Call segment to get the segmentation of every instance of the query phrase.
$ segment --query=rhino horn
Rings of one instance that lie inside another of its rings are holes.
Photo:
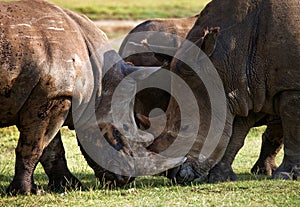
[[[150,118],[139,113],[136,114],[136,118],[138,121],[139,127],[145,129],[151,128],[150,127],[151,123],[149,119]]]
[[[166,157],[146,149],[143,143],[125,138],[116,128],[109,123],[102,123],[100,127],[84,129],[79,131],[78,137],[83,148],[96,163],[102,167],[116,174],[124,176],[133,177],[148,175],[153,175],[175,167],[184,163],[186,159],[185,157]],[[99,137],[100,129],[103,136]],[[103,129],[107,126],[111,127],[106,130]]]
[[[137,123],[141,129],[148,130],[146,131],[154,135],[154,137],[156,137],[160,135],[163,131],[166,125],[166,117],[164,114],[159,116],[151,117],[150,118],[146,116],[139,113],[136,114]]]

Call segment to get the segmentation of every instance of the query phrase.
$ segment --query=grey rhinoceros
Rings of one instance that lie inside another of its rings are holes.
[[[186,18],[158,19],[148,20],[138,25],[128,33],[121,45],[119,53],[125,61],[130,62],[134,65],[143,66],[161,66],[168,70],[173,57],[184,39],[194,24],[199,15]],[[235,180],[236,178],[232,170],[231,165],[236,154],[243,145],[243,141],[250,128],[254,126],[269,125],[262,137],[262,142],[261,153],[259,158],[251,170],[254,174],[264,174],[271,175],[276,170],[275,157],[282,147],[282,131],[280,125],[280,120],[274,121],[271,115],[258,120],[262,117],[253,114],[253,122],[249,122],[242,123],[237,130],[244,133],[237,135],[234,134],[223,160],[210,172],[210,180],[217,180],[216,168],[222,168],[222,172],[223,180],[220,176],[218,181],[225,180]],[[151,110],[158,108],[166,111],[170,98],[169,92],[154,88],[147,88],[136,94],[135,101],[136,122],[146,129],[151,127],[148,117]],[[168,148],[174,140],[170,139],[166,140],[159,139],[154,141],[149,147],[152,151],[161,152]],[[155,76],[151,76],[144,80],[151,83],[158,81],[162,81],[167,82],[164,78],[160,80],[159,74],[155,74]],[[173,51],[171,57],[164,53],[166,48]],[[234,121],[238,123],[245,120],[237,116]],[[155,118],[157,126],[161,126],[159,118]]]
[[[173,57],[166,54],[158,53],[155,52],[155,49],[159,49],[163,50],[167,48],[174,50],[174,54],[194,24],[197,19],[198,15],[195,16],[183,18],[150,19],[143,22],[138,25],[129,32],[124,39],[120,47],[119,52],[120,56],[124,57],[124,61],[130,62],[137,66],[160,66],[164,65],[164,67],[168,66],[171,61]],[[159,32],[161,36],[158,37],[157,32]],[[150,49],[147,51],[142,48]]]
[[[191,27],[193,26],[197,18],[197,14],[196,16],[184,18],[154,19],[147,20],[139,24],[128,33],[121,44],[119,51],[120,56],[127,62],[129,62],[136,66],[161,66],[165,69],[169,69],[169,65],[177,49],[186,36]],[[153,108],[160,108],[165,111],[168,105],[170,97],[169,93],[160,89],[154,88],[147,88],[137,93],[135,97],[135,106],[134,110],[136,114],[148,115]],[[168,82],[168,81],[159,77],[159,73],[144,80],[150,84],[154,84],[156,82]],[[160,53],[158,53],[167,48],[172,49],[171,55]]]
[[[284,160],[273,176],[274,178],[293,179],[300,180],[300,131],[299,127],[300,117],[300,70],[300,37],[299,33],[300,29],[300,8],[299,1],[295,0],[283,1],[275,0],[263,1],[265,0],[251,1],[233,0],[229,1],[213,0],[204,9],[200,14],[195,24],[187,36],[187,40],[193,42],[205,52],[216,69],[216,74],[212,68],[207,67],[208,63],[202,53],[191,46],[187,41],[182,43],[171,64],[171,70],[187,83],[195,96],[200,111],[188,114],[191,118],[187,117],[186,125],[182,125],[179,109],[176,105],[176,101],[172,96],[167,111],[168,122],[165,131],[158,139],[168,139],[175,140],[182,137],[177,136],[179,131],[188,131],[190,127],[196,128],[193,117],[201,117],[198,133],[194,143],[188,154],[188,160],[174,173],[177,180],[189,180],[206,177],[211,169],[222,159],[228,144],[232,140],[240,140],[254,123],[266,116],[278,116],[281,122],[284,146]],[[212,140],[216,140],[216,145],[211,152],[203,148],[207,140],[210,144]],[[209,77],[216,77],[209,81],[199,78],[198,72]],[[219,96],[209,97],[208,90],[212,93],[219,91]],[[216,174],[222,176],[222,172],[217,170]],[[179,60],[185,60],[190,64],[186,64]],[[211,105],[211,101],[220,105]],[[218,124],[212,125],[211,120]],[[242,129],[238,126],[247,125]],[[190,68],[197,69],[197,73]],[[217,84],[220,77],[221,84]],[[236,120],[237,116],[242,118]],[[176,87],[175,83],[172,88]]]
[[[51,181],[58,182],[64,179],[59,170],[63,169],[67,177],[78,182],[66,169],[66,164],[59,133],[60,127],[64,125],[75,130],[80,143],[93,160],[102,159],[109,169],[116,172],[118,176],[112,178],[123,183],[130,179],[131,173],[143,171],[148,167],[152,170],[163,167],[169,168],[176,163],[180,163],[185,158],[177,159],[167,159],[145,149],[144,140],[153,139],[149,133],[138,131],[133,118],[133,109],[127,113],[125,113],[130,104],[130,96],[135,93],[136,81],[146,77],[158,68],[139,73],[138,67],[133,67],[125,63],[109,45],[105,34],[97,28],[95,24],[85,17],[47,2],[38,0],[26,0],[15,2],[0,2],[0,103],[0,127],[16,125],[21,134],[16,149],[15,175],[6,192],[28,194],[36,192],[36,186],[33,180],[33,173],[37,163],[41,161]],[[137,152],[151,159],[137,164],[136,159],[133,159]],[[41,158],[44,150],[48,145],[50,150]],[[123,93],[118,93],[116,97],[114,92],[117,88]],[[121,113],[112,114],[121,107]],[[133,139],[140,139],[139,143],[134,144]],[[52,151],[56,147],[60,147],[61,151]],[[100,157],[95,156],[98,151],[102,153]],[[127,160],[119,159],[126,156]],[[124,88],[118,88],[121,83]],[[104,134],[102,138],[98,131]],[[127,97],[128,90],[131,95]]]
[[[248,117],[238,117],[238,116],[234,119],[232,133],[231,137],[225,152],[222,158],[210,171],[208,177],[208,181],[214,183],[214,182],[233,181],[237,180],[237,177],[233,170],[231,166],[233,162],[235,157],[244,144],[245,138],[249,131],[251,127],[255,126],[255,127],[267,124],[267,127],[265,131],[262,136],[262,143],[261,150],[259,158],[254,165],[251,170],[252,173],[257,174],[265,174],[270,176],[276,171],[278,167],[275,162],[275,158],[278,153],[281,149],[283,144],[283,134],[281,120],[277,116],[267,115],[261,119],[261,114],[249,113]]]

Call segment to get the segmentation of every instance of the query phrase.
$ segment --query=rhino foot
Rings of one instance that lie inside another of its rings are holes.
[[[22,180],[18,180],[14,179],[11,183],[6,190],[7,195],[8,194],[15,195],[21,194],[24,195],[37,194],[38,190],[37,186],[34,184],[28,181]]]
[[[268,158],[264,161],[258,160],[252,168],[251,171],[251,173],[259,175],[266,175],[270,176],[275,172],[278,167],[276,164],[274,159]]]
[[[274,173],[273,177],[271,178],[275,179],[290,180],[300,180],[300,162],[295,162],[297,163],[287,160],[289,159],[284,158],[283,162],[279,167]]]
[[[81,189],[83,186],[81,182],[74,176],[71,173],[67,176],[52,178],[49,179],[48,188],[51,191],[59,192],[64,191],[67,189],[69,190],[72,189]]]
[[[106,170],[104,171],[98,168],[94,169],[95,175],[96,176],[103,187],[109,189],[115,187],[123,187],[127,184],[133,182],[135,178],[126,176],[118,175]]]
[[[230,181],[236,181],[237,179],[237,177],[235,173],[234,173],[232,168],[230,164],[223,163],[219,163],[216,165],[210,170],[208,178],[208,182],[211,183],[223,182]]]
[[[275,174],[274,175],[272,178],[274,179],[287,180],[298,180],[299,182],[300,178],[300,175],[299,170],[297,173],[293,172],[278,172]]]
[[[189,163],[185,163],[180,166],[169,170],[168,169],[167,176],[168,178],[172,179],[173,182],[179,184],[185,184],[191,182],[197,178],[198,178],[194,170],[193,169],[192,165]]]

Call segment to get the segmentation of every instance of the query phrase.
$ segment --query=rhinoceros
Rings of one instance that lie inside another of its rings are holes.
[[[124,39],[120,48],[119,53],[125,61],[130,62],[135,65],[144,66],[162,66],[168,70],[173,57],[158,52],[166,50],[165,48],[173,49],[174,56],[182,42],[194,24],[199,15],[187,18],[159,19],[148,20],[138,25],[133,29],[129,33]],[[271,175],[276,169],[275,159],[276,155],[280,150],[282,146],[282,131],[279,123],[270,117],[264,117],[261,121],[256,117],[253,122],[241,125],[238,131],[246,130],[243,134],[238,136],[234,135],[230,142],[229,146],[223,160],[210,172],[210,180],[217,180],[216,169],[222,167],[222,172],[223,180],[235,180],[236,178],[232,170],[231,165],[236,154],[243,145],[243,141],[250,128],[254,126],[269,125],[262,137],[262,141],[261,153],[259,158],[251,170],[254,174],[264,174]],[[151,127],[149,119],[146,116],[155,108],[159,108],[166,111],[171,96],[166,92],[162,90],[153,88],[149,88],[137,93],[135,100],[135,110],[137,123],[146,129]],[[159,139],[148,147],[155,152],[162,152],[175,140],[163,140]],[[154,82],[154,80],[165,81],[156,76],[150,77],[143,81]],[[156,121],[158,126],[162,125],[159,118],[152,122]],[[168,40],[169,41],[161,41],[160,34]],[[150,52],[143,52],[143,47],[147,47]],[[237,117],[235,122],[240,122],[239,119],[245,119]],[[144,41],[147,45],[140,44]],[[132,35],[135,33],[139,33],[139,35]],[[130,53],[134,55],[125,56]],[[157,135],[159,133],[153,132]],[[153,33],[156,32],[163,34]],[[229,162],[228,158],[231,158]]]
[[[237,117],[234,119],[232,133],[231,137],[223,157],[210,171],[208,177],[208,182],[214,183],[216,182],[233,181],[237,180],[237,177],[233,170],[231,166],[233,162],[236,155],[243,145],[245,138],[249,131],[251,127],[255,127],[267,124],[267,127],[265,131],[262,136],[262,143],[261,150],[259,158],[254,165],[250,171],[254,174],[263,174],[271,176],[276,170],[278,168],[275,162],[275,158],[281,149],[283,144],[283,140],[281,120],[277,117],[267,115],[260,120],[261,114],[250,113],[247,117]]]
[[[173,50],[172,54],[174,54],[179,46],[186,36],[188,32],[195,22],[197,18],[197,14],[196,16],[184,18],[152,19],[144,21],[131,30],[124,39],[120,47],[119,52],[120,56],[127,62],[129,62],[136,66],[161,66],[166,69],[169,69],[169,65],[173,57],[169,55],[156,52],[154,51],[160,51],[169,48]],[[147,88],[137,94],[135,98],[135,106],[134,110],[136,114],[148,115],[152,109],[159,108],[165,111],[168,105],[170,97],[168,92],[155,88]],[[160,79],[158,74],[153,77],[149,77],[146,81],[153,84],[155,82],[163,82],[167,80]],[[159,32],[159,36],[158,38],[157,32]]]
[[[49,151],[41,161],[51,181],[62,180],[62,175],[57,170],[66,168],[65,160],[55,161],[64,158],[64,151],[54,152],[50,148],[62,147],[58,132],[61,126],[65,125],[76,130],[76,134],[80,143],[93,160],[101,159],[113,171],[120,176],[121,182],[130,179],[132,172],[139,172],[148,167],[152,170],[163,167],[169,168],[183,161],[185,159],[167,159],[145,149],[145,143],[154,137],[148,133],[139,131],[134,123],[133,109],[126,112],[127,107],[131,104],[127,92],[129,91],[134,94],[136,81],[147,77],[159,68],[148,69],[139,74],[140,68],[131,66],[122,61],[120,57],[108,44],[107,36],[100,30],[88,18],[44,1],[36,0],[26,0],[15,2],[0,2],[0,9],[0,112],[0,127],[16,125],[20,133],[16,154],[15,175],[7,190],[10,193],[17,193],[28,194],[36,192],[37,188],[33,180],[33,172],[42,155],[45,148],[49,145]],[[137,153],[150,158],[150,162],[145,161],[136,166],[136,159],[131,159]],[[67,176],[76,182],[78,181],[67,172]],[[103,152],[100,157],[95,156],[98,151]],[[139,139],[140,142],[133,143],[132,139]],[[118,109],[122,109],[117,114],[113,111]],[[117,89],[123,93],[114,93]],[[99,139],[100,135],[98,131],[102,133],[103,137]],[[123,156],[129,159],[122,160]],[[117,119],[117,123],[113,120]],[[151,159],[155,156],[155,160]]]
[[[124,39],[120,47],[119,52],[120,56],[124,57],[124,61],[130,62],[137,66],[162,66],[166,67],[171,61],[173,57],[166,54],[155,53],[155,47],[162,49],[168,48],[173,49],[175,48],[174,53],[186,36],[188,32],[192,27],[197,19],[198,15],[193,16],[185,18],[150,19],[145,21],[141,23],[131,30],[128,34]],[[144,47],[148,47],[149,51],[148,52],[129,54],[129,52],[136,52],[140,51]],[[157,34],[151,32],[159,32],[166,38],[160,39],[157,38]],[[132,35],[135,33],[139,33],[142,35]],[[174,34],[174,36],[170,36],[170,34]]]
[[[299,91],[300,87],[300,48],[298,43],[300,39],[299,33],[300,29],[300,10],[299,1],[291,0],[283,2],[278,0],[262,1],[264,0],[252,1],[233,0],[229,1],[213,0],[204,8],[192,29],[187,36],[187,41],[183,42],[176,54],[177,59],[172,59],[171,70],[187,83],[195,96],[199,110],[188,115],[191,117],[200,115],[201,119],[197,136],[193,145],[188,154],[188,159],[174,175],[179,180],[189,180],[206,177],[211,169],[220,161],[232,136],[239,136],[245,133],[245,129],[239,131],[239,126],[243,126],[245,121],[253,122],[258,116],[258,120],[267,115],[278,116],[281,121],[284,146],[284,158],[282,163],[273,175],[273,178],[290,179],[300,179],[300,131],[298,126],[300,121],[300,111],[299,107],[300,97]],[[186,131],[191,127],[197,128],[194,123],[187,121],[187,125],[180,126],[181,121],[179,109],[176,105],[176,100],[171,98],[167,111],[167,124],[166,129],[159,139],[176,139],[180,130]],[[193,42],[205,52],[216,69],[216,74],[207,67],[207,62],[203,54],[188,44],[188,41]],[[206,141],[214,140],[215,137],[219,138],[214,150],[209,152],[202,148]],[[199,73],[206,74],[216,77],[209,82],[200,78],[191,68],[197,68]],[[210,92],[219,91],[219,96],[214,96],[212,100],[208,94],[209,88]],[[224,99],[218,107],[210,105],[211,101],[218,103],[222,98],[224,93]],[[237,116],[245,118],[234,121]],[[212,120],[220,125],[211,125]],[[186,64],[179,60],[185,60],[190,64]],[[205,84],[210,85],[208,89]],[[172,88],[176,87],[175,83]]]

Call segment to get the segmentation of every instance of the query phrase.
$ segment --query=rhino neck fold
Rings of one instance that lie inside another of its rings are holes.
[[[265,32],[261,26],[261,13],[264,7],[264,1],[245,1],[237,0],[224,2],[219,0],[214,0],[202,11],[196,23],[186,38],[194,42],[200,36],[204,29],[212,27],[220,27],[220,32],[218,36],[215,50],[210,58],[217,70],[223,82],[230,110],[234,114],[247,117],[249,110],[260,111],[265,103],[265,89],[264,80],[265,74],[256,75],[257,64],[263,63],[260,59],[257,45],[262,43],[259,35]]]

